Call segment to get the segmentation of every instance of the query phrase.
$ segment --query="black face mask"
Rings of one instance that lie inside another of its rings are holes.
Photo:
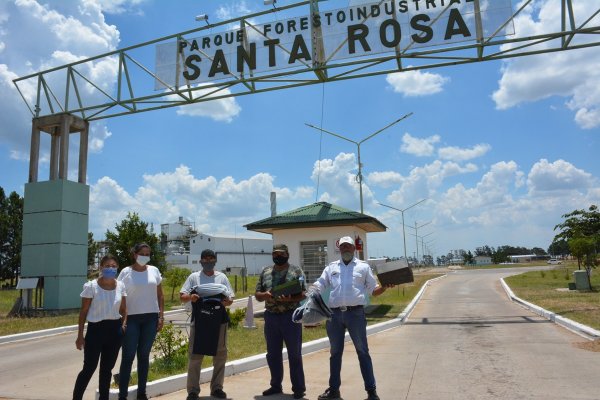
[[[289,257],[281,256],[275,256],[273,257],[273,261],[276,265],[280,266],[285,265],[288,261]]]

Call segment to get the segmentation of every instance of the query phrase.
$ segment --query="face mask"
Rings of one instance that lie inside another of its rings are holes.
[[[102,278],[112,279],[116,278],[117,274],[117,268],[115,267],[107,267],[102,269],[100,274]]]
[[[216,262],[203,262],[201,261],[200,263],[204,271],[211,271],[215,268]]]
[[[344,263],[348,263],[353,259],[354,255],[354,253],[352,252],[343,252],[341,255],[344,262]]]
[[[139,265],[144,266],[150,261],[150,257],[148,256],[137,255],[136,261]]]
[[[281,256],[275,256],[273,257],[273,261],[276,265],[280,266],[285,265],[288,261],[289,257]]]

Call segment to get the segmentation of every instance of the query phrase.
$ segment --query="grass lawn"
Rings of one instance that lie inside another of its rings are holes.
[[[15,301],[20,295],[19,290],[5,290],[0,290],[0,336],[59,327],[78,324],[78,319],[79,311],[75,310],[63,313],[59,315],[49,315],[42,317],[29,318],[27,317],[7,317]],[[242,290],[242,278],[238,277],[236,297],[241,298],[254,294],[258,276],[251,276],[247,278],[247,291]],[[163,289],[165,297],[165,309],[169,310],[173,307],[178,307],[181,305],[178,295],[180,287],[175,288],[174,296],[174,300],[171,300],[172,287],[166,286]],[[235,286],[235,277],[230,277],[232,287]]]
[[[600,330],[600,277],[596,271],[592,271],[592,291],[585,292],[581,291],[568,291],[556,290],[568,288],[568,282],[573,282],[573,271],[577,270],[576,263],[569,262],[564,265],[558,265],[555,269],[548,271],[534,271],[506,278],[506,282],[517,296],[527,301],[567,318]]]

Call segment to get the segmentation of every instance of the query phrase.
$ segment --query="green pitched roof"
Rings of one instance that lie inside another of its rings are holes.
[[[317,227],[324,227],[354,225],[359,227],[367,232],[381,232],[386,231],[387,227],[375,218],[358,212],[353,211],[325,202],[319,202],[257,221],[243,226],[249,230],[267,233],[271,233],[275,230]]]

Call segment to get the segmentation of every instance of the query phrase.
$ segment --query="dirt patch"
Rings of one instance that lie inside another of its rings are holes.
[[[575,346],[582,349],[589,351],[596,352],[600,352],[600,339],[596,339],[598,340],[582,342],[574,343]]]

